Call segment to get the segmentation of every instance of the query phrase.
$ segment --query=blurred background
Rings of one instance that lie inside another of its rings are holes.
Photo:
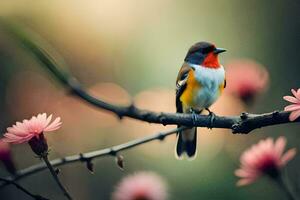
[[[33,1],[18,0],[0,2],[0,15],[14,20],[30,28],[42,36],[65,60],[71,72],[93,95],[112,103],[126,105],[133,101],[138,107],[155,111],[175,112],[175,80],[188,48],[197,41],[209,41],[229,50],[220,56],[221,63],[229,70],[237,65],[247,68],[254,66],[260,77],[253,80],[253,85],[258,84],[256,93],[241,96],[239,92],[234,90],[234,81],[228,81],[228,90],[212,108],[217,115],[236,115],[242,112],[262,113],[283,109],[288,103],[283,100],[281,96],[290,95],[290,88],[300,88],[298,57],[300,57],[300,2],[296,0],[278,1],[247,1],[229,0],[201,1],[193,0],[187,1],[165,0],[140,1],[136,0],[121,1],[115,0],[67,1]],[[109,199],[116,185],[122,177],[133,172],[143,170],[156,172],[168,182],[170,199],[174,200],[219,199],[284,199],[283,193],[266,177],[252,185],[237,189],[234,172],[239,166],[239,156],[247,147],[263,138],[270,137],[287,136],[288,147],[299,147],[299,124],[288,124],[256,130],[248,135],[234,135],[228,130],[199,128],[198,155],[195,161],[179,161],[174,158],[175,135],[169,137],[161,142],[155,141],[121,153],[125,160],[125,171],[121,171],[116,165],[113,158],[109,157],[94,160],[95,173],[91,174],[81,162],[61,167],[61,179],[76,199]],[[14,123],[42,112],[52,113],[62,117],[63,126],[59,131],[46,135],[51,148],[50,159],[100,149],[152,134],[156,132],[170,129],[174,127],[150,124],[130,119],[119,120],[108,112],[96,109],[69,94],[37,61],[0,27],[0,129],[3,134],[6,128]],[[21,184],[31,191],[53,199],[64,199],[47,170],[20,180]],[[40,162],[31,151],[29,145],[12,145],[12,152],[17,168],[21,169]],[[287,172],[296,187],[300,189],[299,155],[287,167]],[[30,199],[12,186],[8,186],[0,191],[0,199]],[[0,176],[8,175],[4,167],[0,164]],[[251,76],[247,73],[243,73],[244,79]],[[232,80],[236,77],[232,71]]]

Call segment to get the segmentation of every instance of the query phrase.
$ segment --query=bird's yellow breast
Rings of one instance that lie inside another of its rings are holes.
[[[196,102],[194,100],[195,94],[200,88],[201,90],[201,84],[196,80],[194,71],[192,70],[190,71],[189,71],[186,89],[185,89],[180,98],[180,100],[182,103],[184,108],[192,107],[194,106]]]

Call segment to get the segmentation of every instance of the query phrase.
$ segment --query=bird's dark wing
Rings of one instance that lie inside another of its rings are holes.
[[[184,63],[181,68],[179,72],[176,80],[176,84],[177,88],[180,87],[182,81],[186,81],[189,71],[193,68],[192,67],[186,63]]]
[[[182,104],[180,100],[180,97],[186,88],[187,84],[187,80],[189,71],[193,69],[188,65],[189,64],[184,63],[179,72],[177,77],[176,84],[176,112],[181,113],[183,112]]]
[[[185,89],[186,89],[186,81],[179,87],[177,87],[176,92],[176,112],[181,113],[183,113],[182,102],[180,101],[180,97]]]

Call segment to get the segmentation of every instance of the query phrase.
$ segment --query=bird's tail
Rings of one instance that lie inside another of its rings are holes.
[[[184,130],[177,133],[177,143],[175,151],[176,157],[176,158],[181,159],[185,153],[188,157],[188,158],[193,159],[196,157],[197,139],[197,127],[192,127],[194,128]]]

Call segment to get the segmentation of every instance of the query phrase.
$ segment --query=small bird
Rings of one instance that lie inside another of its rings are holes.
[[[209,108],[219,97],[226,86],[225,71],[223,66],[219,64],[218,55],[226,50],[221,48],[217,48],[214,44],[207,42],[198,42],[190,48],[184,60],[184,62],[178,74],[176,82],[176,105],[177,113],[192,113],[194,121],[196,121],[197,114],[200,114],[204,109],[208,111],[211,118],[211,124],[214,118],[214,113],[209,110]],[[176,157],[180,159],[185,154],[191,159],[196,157],[197,132],[197,128],[193,127],[179,132],[177,134]]]

